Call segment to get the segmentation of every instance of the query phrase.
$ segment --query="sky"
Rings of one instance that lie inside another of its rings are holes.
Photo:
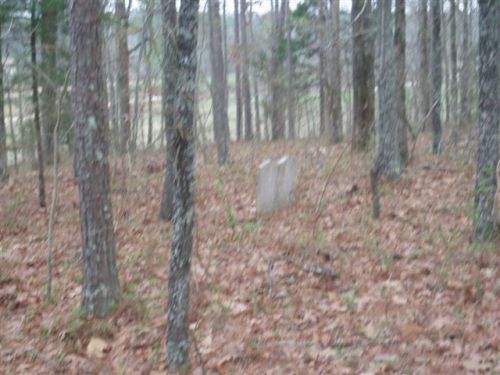
[[[253,10],[255,13],[262,14],[269,12],[271,8],[271,0],[254,0]],[[351,5],[352,0],[340,0],[340,8],[346,11],[350,11]],[[226,0],[226,5],[227,13],[230,14],[234,12],[234,0]],[[289,0],[292,8],[293,10],[301,0]],[[133,6],[136,7],[140,5],[140,0],[133,0]],[[200,8],[205,7],[206,0],[200,0]],[[220,0],[221,6],[224,0]]]

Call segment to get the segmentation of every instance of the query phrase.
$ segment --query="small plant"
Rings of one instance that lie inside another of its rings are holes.
[[[349,311],[354,311],[356,307],[356,296],[355,291],[354,291],[351,290],[344,293],[342,293],[341,298],[342,302],[345,304]]]

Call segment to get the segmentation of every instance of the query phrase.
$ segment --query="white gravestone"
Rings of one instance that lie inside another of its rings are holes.
[[[257,185],[257,196],[256,203],[257,213],[268,213],[283,208],[287,207],[293,202],[293,198],[296,182],[296,171],[294,162],[286,156],[276,162],[266,159],[259,167]]]

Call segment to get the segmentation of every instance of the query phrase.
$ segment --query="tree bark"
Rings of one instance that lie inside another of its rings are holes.
[[[499,161],[499,129],[500,117],[498,109],[498,90],[499,78],[498,74],[499,48],[498,25],[500,3],[496,0],[479,0],[479,110],[478,122],[479,138],[475,187],[474,214],[474,225],[473,236],[474,240],[492,240],[498,231],[495,214],[495,195],[498,183],[496,172],[496,168]]]
[[[212,109],[215,144],[217,145],[217,156],[219,165],[223,165],[228,161],[229,153],[229,143],[227,101],[227,89],[225,75],[225,68],[222,44],[222,36],[220,10],[220,0],[209,0],[210,32],[210,50],[211,72],[211,91],[213,111]]]
[[[107,316],[120,300],[120,289],[115,257],[115,245],[110,190],[108,155],[108,118],[106,94],[106,85],[102,67],[102,41],[101,19],[104,9],[100,0],[72,0],[70,4],[70,25],[72,76],[72,106],[74,118],[76,166],[78,171],[77,176],[80,200],[80,218],[83,267],[82,310],[87,316]]]
[[[428,13],[427,8],[428,4],[428,0],[420,0],[419,5],[419,24],[418,43],[420,52],[419,55],[419,81],[420,85],[419,89],[420,93],[420,110],[421,108],[420,118],[424,121],[423,125],[426,129],[430,129],[429,113],[431,109],[430,67],[429,58],[428,37]]]
[[[375,112],[375,105],[374,86],[375,82],[374,73],[374,38],[371,37],[371,31],[373,27],[371,1],[359,0],[353,0],[351,15],[353,46],[352,79],[353,83],[353,120],[352,149],[359,151],[367,151],[370,143],[371,132],[373,128]]]
[[[400,174],[400,158],[398,136],[398,130],[395,103],[396,92],[395,77],[395,65],[392,26],[393,25],[391,12],[392,0],[381,0],[379,11],[380,62],[378,82],[379,95],[378,98],[378,111],[377,140],[375,158],[375,164],[379,173],[391,179],[398,178]]]
[[[471,122],[470,100],[470,76],[471,72],[469,59],[470,61],[469,28],[469,0],[463,0],[463,11],[462,50],[460,76],[460,105],[461,109],[459,126],[463,129],[467,125]]]
[[[273,26],[271,61],[270,77],[269,77],[271,89],[271,96],[270,110],[271,114],[270,118],[271,122],[271,136],[272,140],[284,139],[285,134],[285,123],[283,111],[284,106],[283,99],[283,91],[282,68],[280,58],[280,42],[283,36],[284,12],[284,6],[282,2],[280,9],[279,1],[276,0],[275,10],[273,12]]]
[[[252,119],[251,98],[249,71],[249,57],[248,48],[247,25],[247,0],[241,0],[241,15],[240,19],[241,31],[241,38],[242,46],[241,50],[242,54],[241,58],[242,66],[242,85],[245,126],[245,140],[248,141],[253,139]]]
[[[330,6],[332,29],[333,35],[329,35],[329,39],[331,39],[331,57],[332,55],[330,74],[329,85],[330,92],[328,96],[331,101],[329,110],[326,112],[330,114],[328,121],[330,140],[333,143],[338,143],[342,141],[343,137],[342,112],[342,97],[341,99],[342,87],[340,57],[340,2],[339,0],[330,0]]]
[[[254,91],[253,89],[254,97],[255,124],[255,128],[257,140],[261,140],[262,138],[260,109],[259,88],[259,68],[255,65],[252,70],[252,77],[254,84]],[[249,29],[250,27],[250,38],[255,44],[255,38],[253,28],[253,22],[252,1],[250,4]]]
[[[0,182],[5,182],[9,180],[8,167],[7,144],[7,135],[5,123],[4,104],[4,92],[3,77],[2,38],[0,38]],[[2,30],[2,20],[0,20],[0,35]]]
[[[441,0],[433,0],[432,3],[432,79],[433,83],[432,100],[432,114],[431,118],[432,122],[432,151],[434,155],[440,153],[442,132],[441,115],[441,94],[442,78],[441,35]]]
[[[41,208],[46,206],[45,190],[44,167],[44,162],[42,144],[42,140],[39,110],[38,87],[37,58],[36,60],[36,30],[38,26],[36,19],[36,3],[32,1],[31,12],[31,34],[30,38],[31,60],[32,90],[32,97],[34,116],[34,125],[37,144],[38,170],[38,186],[39,204]],[[3,111],[3,97],[1,106]]]
[[[451,108],[452,136],[452,142],[456,145],[458,134],[457,128],[458,124],[458,85],[457,53],[456,32],[456,0],[450,0],[450,29],[451,69],[451,83],[450,81],[451,88]]]
[[[293,76],[294,76],[294,68],[292,52],[292,40],[291,36],[292,32],[291,11],[290,7],[289,0],[286,0],[286,12],[287,34],[287,76],[288,80],[287,89],[287,105],[288,125],[289,139],[295,139],[296,135],[295,118],[295,96]]]
[[[179,23],[177,35],[178,59],[178,78],[176,88],[176,126],[174,134],[175,164],[175,186],[172,246],[168,286],[168,300],[167,357],[167,367],[172,370],[179,370],[188,366],[188,346],[189,336],[188,331],[189,291],[192,245],[192,235],[195,213],[194,201],[195,193],[195,139],[194,112],[196,82],[198,18],[199,0],[182,0],[179,15]]]
[[[165,174],[159,215],[161,220],[171,220],[173,212],[174,173],[175,175],[174,165],[175,153],[173,140],[175,121],[175,91],[177,75],[177,68],[178,60],[176,35],[177,14],[175,0],[162,0],[162,29],[164,48],[162,76],[162,115],[164,122],[167,149]]]
[[[119,97],[120,121],[121,138],[120,147],[120,152],[123,156],[128,150],[130,138],[130,104],[129,81],[129,67],[128,36],[128,16],[124,0],[116,0],[115,7],[115,11],[117,26],[117,37],[118,63],[117,82]]]
[[[235,87],[236,91],[235,95],[236,99],[236,127],[237,139],[239,142],[242,138],[242,93],[241,80],[240,39],[240,31],[239,8],[239,0],[234,0],[234,53],[235,77],[236,83]]]
[[[40,32],[41,48],[41,56],[42,58],[41,69],[44,73],[45,78],[41,80],[42,91],[41,96],[42,112],[41,110],[44,141],[44,159],[48,165],[52,164],[54,144],[53,143],[53,134],[57,116],[56,111],[56,95],[57,75],[56,52],[57,30],[57,10],[53,0],[42,0],[41,5]]]
[[[406,164],[408,161],[408,152],[407,129],[409,125],[408,123],[406,111],[406,73],[405,69],[406,63],[406,40],[405,0],[397,0],[395,3],[395,32],[394,36],[395,52],[396,87],[395,108],[397,112],[398,124],[398,135],[401,163]]]

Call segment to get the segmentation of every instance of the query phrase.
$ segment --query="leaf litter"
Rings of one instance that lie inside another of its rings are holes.
[[[325,189],[325,182],[333,164],[343,151],[343,146],[328,146],[315,140],[292,143],[254,144],[233,144],[231,165],[218,168],[213,147],[207,147],[197,160],[197,189],[190,315],[191,347],[191,370],[192,374],[376,373],[499,373],[500,324],[499,243],[476,245],[470,244],[470,215],[474,170],[467,162],[463,143],[458,153],[437,158],[421,151],[399,181],[382,183],[382,217],[376,222],[371,217],[369,178],[370,155],[343,155]],[[162,184],[163,155],[160,151],[139,156],[128,177],[126,192],[121,186],[123,179],[118,162],[111,162],[113,211],[123,300],[108,319],[87,320],[79,313],[81,274],[77,189],[72,180],[70,163],[64,165],[59,178],[61,182],[54,237],[54,302],[45,302],[47,211],[36,206],[36,173],[24,172],[0,190],[0,372],[5,373],[145,373],[164,374],[164,365],[170,224],[157,221]],[[255,177],[261,158],[278,157],[286,153],[297,161],[300,173],[295,205],[266,217],[255,217]],[[303,271],[311,265],[336,272],[334,278]],[[273,259],[291,259],[272,263],[273,293],[269,294],[268,266]],[[316,205],[324,188],[321,211]]]

